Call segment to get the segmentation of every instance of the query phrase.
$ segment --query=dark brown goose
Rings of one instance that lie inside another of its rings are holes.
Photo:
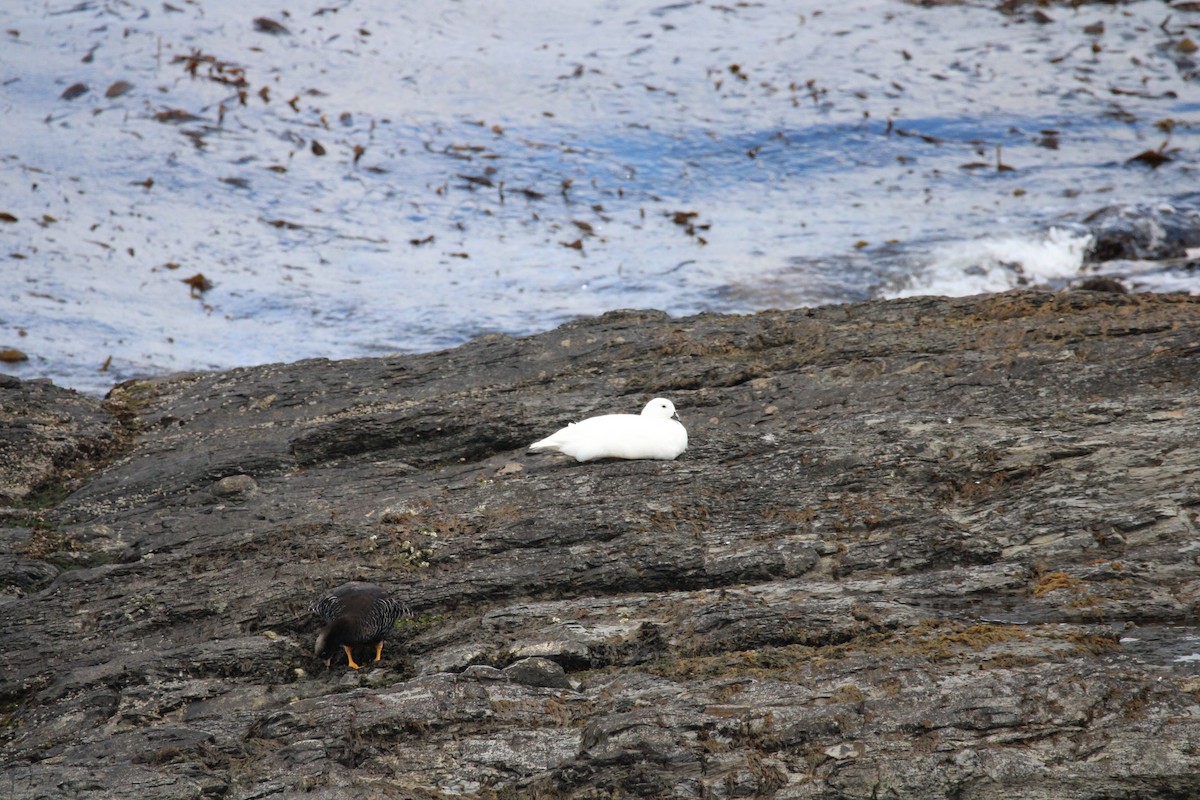
[[[324,625],[316,641],[315,654],[329,666],[336,650],[340,647],[345,651],[350,668],[357,669],[361,666],[354,661],[352,647],[362,645],[372,645],[376,648],[374,661],[380,661],[384,640],[399,617],[408,611],[403,604],[391,598],[382,587],[370,583],[354,581],[342,585],[314,604],[312,608]]]

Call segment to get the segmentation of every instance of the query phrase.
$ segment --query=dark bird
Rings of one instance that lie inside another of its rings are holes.
[[[338,647],[344,650],[351,668],[358,669],[362,666],[354,661],[352,646],[373,645],[375,649],[375,661],[380,661],[384,640],[400,616],[408,613],[408,609],[400,602],[391,598],[382,587],[370,583],[354,581],[342,585],[314,604],[312,608],[324,625],[316,641],[315,654],[329,666]]]

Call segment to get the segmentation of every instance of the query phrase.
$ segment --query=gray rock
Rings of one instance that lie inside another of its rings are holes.
[[[1200,780],[1200,683],[1192,656],[1200,581],[1200,493],[1194,475],[1200,459],[1200,297],[1032,291],[962,299],[928,298],[736,316],[617,312],[521,340],[492,335],[447,353],[260,367],[123,384],[103,403],[38,383],[4,382],[12,426],[0,469],[9,497],[39,497],[40,508],[9,509],[0,540],[7,584],[0,629],[0,753],[12,797],[382,796],[725,797],[1063,798],[1185,796]],[[655,394],[672,398],[689,429],[691,448],[676,461],[582,464],[524,450],[539,435],[587,414],[634,410]],[[311,654],[317,626],[307,607],[320,593],[349,579],[378,582],[415,609],[363,670],[328,669]]]
[[[503,673],[512,681],[530,686],[537,686],[551,688],[571,688],[571,683],[564,670],[558,663],[547,658],[535,657],[524,658],[509,665],[503,669]]]
[[[465,680],[484,681],[498,681],[505,680],[505,673],[497,668],[485,665],[472,665],[464,669],[460,676]]]
[[[58,501],[88,476],[96,465],[112,459],[128,447],[128,432],[115,406],[106,409],[94,399],[56,386],[45,380],[24,381],[0,374],[0,506],[19,501],[37,509]]]
[[[18,589],[24,591],[41,589],[50,584],[53,579],[59,574],[58,568],[43,561],[15,556],[10,556],[0,561],[0,590]]]
[[[214,496],[220,498],[229,498],[252,494],[257,490],[257,482],[249,475],[240,474],[222,478],[213,484],[211,490]]]

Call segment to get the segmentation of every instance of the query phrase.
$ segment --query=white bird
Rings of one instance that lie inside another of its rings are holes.
[[[549,436],[530,445],[532,451],[556,451],[573,457],[580,462],[604,458],[673,460],[686,449],[688,439],[686,430],[680,421],[673,404],[664,398],[654,398],[644,407],[640,414],[610,414],[593,417],[568,425]]]

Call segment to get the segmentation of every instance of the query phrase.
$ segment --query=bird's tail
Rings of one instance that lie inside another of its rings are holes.
[[[535,451],[556,450],[560,448],[560,443],[556,440],[555,436],[551,436],[530,444],[528,450]]]

